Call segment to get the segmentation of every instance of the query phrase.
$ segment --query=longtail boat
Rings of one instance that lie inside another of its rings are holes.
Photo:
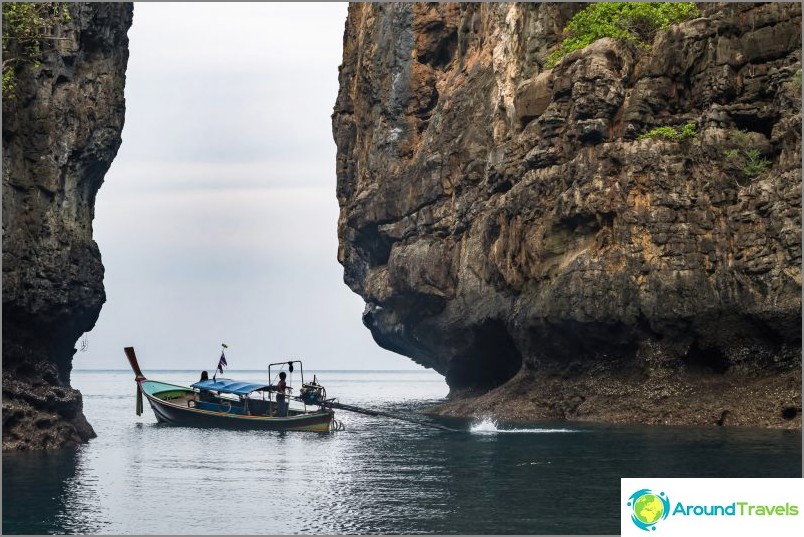
[[[282,430],[297,430],[327,432],[338,428],[339,424],[334,417],[334,412],[327,402],[325,389],[314,379],[312,383],[304,383],[302,364],[299,360],[269,364],[269,380],[272,367],[287,365],[292,373],[294,364],[298,364],[301,374],[302,387],[298,396],[285,395],[284,404],[278,386],[222,378],[204,379],[188,387],[147,379],[140,369],[133,347],[126,347],[124,351],[134,372],[137,385],[137,416],[143,413],[143,397],[148,401],[159,423],[187,426]],[[290,400],[299,404],[295,407],[289,405]],[[225,364],[223,353],[220,361]],[[221,363],[217,366],[222,371]]]

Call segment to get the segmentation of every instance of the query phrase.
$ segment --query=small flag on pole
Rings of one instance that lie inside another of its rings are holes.
[[[222,374],[223,372],[223,368],[227,366],[228,366],[223,350],[217,367],[217,368]]]

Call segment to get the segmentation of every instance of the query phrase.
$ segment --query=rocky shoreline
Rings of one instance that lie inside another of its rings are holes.
[[[568,422],[718,426],[738,426],[802,430],[801,398],[802,371],[789,371],[779,375],[752,378],[709,375],[672,374],[672,379],[647,379],[640,375],[624,377],[615,373],[603,374],[588,374],[578,377],[544,374],[522,371],[508,383],[482,394],[463,393],[454,396],[447,402],[427,410],[427,415],[479,419],[489,418],[501,423]]]

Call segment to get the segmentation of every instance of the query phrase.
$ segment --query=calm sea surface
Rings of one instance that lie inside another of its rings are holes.
[[[74,371],[72,382],[84,395],[85,412],[99,436],[80,448],[46,455],[3,454],[3,534],[288,534],[292,533],[477,534],[619,534],[619,477],[802,477],[800,432],[723,428],[613,427],[578,424],[540,424],[508,430],[488,423],[442,422],[465,429],[456,434],[403,422],[339,412],[346,431],[331,433],[229,431],[158,425],[146,401],[143,416],[135,416],[135,385],[130,371]],[[318,371],[318,380],[341,402],[414,416],[446,395],[447,388],[440,376],[430,372]],[[149,378],[182,384],[196,382],[197,371],[166,371],[149,374]],[[264,373],[231,371],[226,377],[265,381]]]

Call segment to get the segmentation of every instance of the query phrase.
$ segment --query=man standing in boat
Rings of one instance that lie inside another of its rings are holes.
[[[277,416],[287,416],[288,409],[288,405],[286,401],[285,391],[286,389],[286,373],[283,371],[279,373],[279,381],[275,388],[277,394],[276,398],[277,406]]]

